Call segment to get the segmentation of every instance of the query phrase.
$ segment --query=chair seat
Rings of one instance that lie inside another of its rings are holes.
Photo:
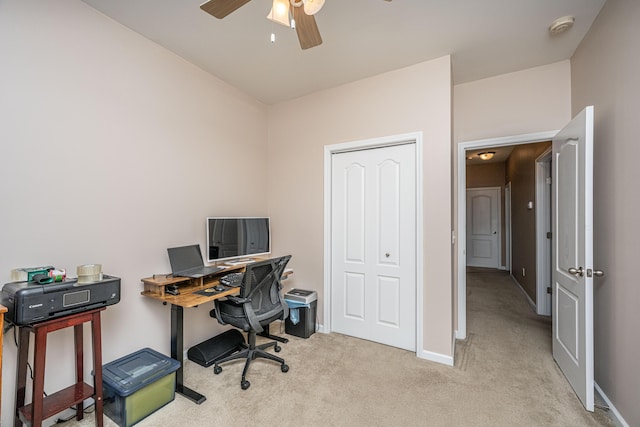
[[[247,332],[251,329],[251,327],[245,314],[242,304],[238,304],[230,300],[223,300],[218,303],[219,314],[223,321],[244,331]],[[261,326],[265,327],[274,321],[281,318],[283,314],[283,310],[280,308],[258,315],[258,321]],[[215,318],[215,310],[210,314]]]

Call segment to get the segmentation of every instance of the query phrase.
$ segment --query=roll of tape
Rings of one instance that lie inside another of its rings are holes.
[[[77,267],[77,283],[80,284],[92,283],[94,282],[101,281],[103,277],[102,272],[102,268],[101,264],[85,264]]]
[[[102,280],[102,272],[97,274],[78,276],[77,283],[80,284],[84,284],[97,282]]]
[[[85,264],[87,265],[82,265],[77,267],[77,275],[80,276],[84,276],[97,274],[101,273],[102,269],[102,268],[101,264]]]

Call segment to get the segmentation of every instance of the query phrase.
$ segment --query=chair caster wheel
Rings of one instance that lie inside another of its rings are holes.
[[[218,375],[219,374],[222,372],[222,368],[218,366],[215,366],[213,372],[214,370],[214,374]]]
[[[281,366],[281,370],[284,374],[285,373],[289,371],[289,366],[285,364],[282,364]]]
[[[280,346],[276,345],[274,347],[274,351],[277,353],[281,351],[282,348]]]
[[[241,381],[241,389],[244,390],[248,389],[250,386],[250,382],[245,380]]]

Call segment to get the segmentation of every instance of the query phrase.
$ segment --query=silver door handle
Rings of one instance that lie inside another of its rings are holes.
[[[569,274],[576,275],[580,276],[581,278],[584,274],[584,272],[583,267],[579,267],[578,269],[572,267],[568,269]]]
[[[594,276],[599,277],[603,277],[605,275],[603,271],[601,270],[594,270],[593,273]]]

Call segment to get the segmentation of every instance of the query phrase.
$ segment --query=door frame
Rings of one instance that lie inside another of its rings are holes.
[[[512,237],[511,233],[512,223],[511,202],[512,194],[511,196],[512,186],[511,181],[505,184],[505,195],[504,199],[505,205],[504,207],[505,211],[505,269],[512,275],[512,247],[511,249],[512,241]]]
[[[467,334],[466,321],[466,154],[466,150],[533,143],[551,140],[557,134],[558,130],[487,139],[462,142],[457,145],[457,230],[458,235],[457,264],[457,327],[455,333],[455,339],[466,339]]]
[[[416,258],[415,262],[416,268],[416,356],[422,357],[423,349],[423,239],[423,132],[414,132],[377,138],[328,145],[324,147],[324,278],[323,313],[324,323],[321,332],[328,333],[332,332],[331,317],[332,285],[331,280],[332,274],[332,245],[331,234],[332,226],[331,221],[332,203],[332,154],[388,147],[407,144],[415,144],[415,152],[416,184],[415,188],[416,214],[416,222],[415,226],[416,234]]]
[[[536,310],[538,315],[551,316],[551,299],[546,288],[551,286],[551,243],[546,234],[546,223],[551,217],[551,185],[546,183],[546,170],[551,175],[552,148],[550,147],[536,159],[535,173],[536,209],[535,215],[536,219]],[[549,279],[548,283],[544,283],[546,278]],[[545,275],[545,270],[548,275]]]

